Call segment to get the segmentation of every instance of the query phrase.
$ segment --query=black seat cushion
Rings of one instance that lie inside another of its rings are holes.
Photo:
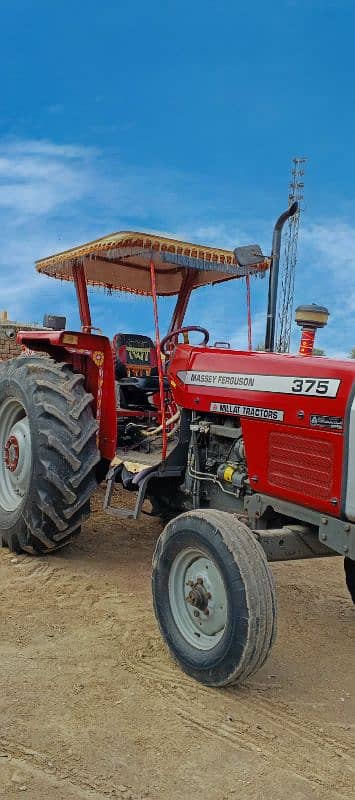
[[[131,387],[138,391],[146,393],[154,393],[159,391],[159,379],[158,375],[149,375],[145,376],[122,378],[119,382],[122,388]],[[169,389],[169,382],[167,377],[163,377],[164,388],[167,390]]]

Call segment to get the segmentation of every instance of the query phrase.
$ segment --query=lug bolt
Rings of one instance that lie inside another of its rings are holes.
[[[196,617],[199,617],[200,616],[200,612],[196,609],[194,612],[194,616]]]

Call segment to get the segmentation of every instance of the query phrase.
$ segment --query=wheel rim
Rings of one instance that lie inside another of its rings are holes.
[[[200,550],[189,548],[180,552],[173,561],[169,576],[169,599],[171,611],[175,622],[180,632],[187,642],[196,648],[202,650],[209,650],[216,646],[222,637],[227,623],[228,602],[224,582],[220,571],[216,564]]]
[[[30,481],[32,459],[31,448],[31,439],[29,423],[25,409],[17,399],[9,398],[3,402],[0,409],[0,504],[5,511],[13,512],[21,505],[27,493]]]

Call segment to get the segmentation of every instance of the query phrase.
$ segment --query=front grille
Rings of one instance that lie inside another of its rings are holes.
[[[269,467],[268,471],[270,484],[319,499],[330,499],[333,477],[334,449],[332,443],[314,439],[276,432],[270,434],[269,443]]]

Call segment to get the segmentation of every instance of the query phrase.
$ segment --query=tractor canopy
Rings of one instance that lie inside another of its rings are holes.
[[[190,291],[205,285],[211,285],[236,278],[244,277],[251,272],[263,273],[270,267],[270,259],[264,257],[257,245],[235,251],[225,250],[199,244],[194,244],[148,233],[130,232],[118,232],[37,261],[36,269],[40,272],[61,280],[75,281],[75,272],[79,268],[88,285],[148,296],[152,295],[151,276],[151,264],[154,263],[156,294],[160,296],[171,296],[179,294],[188,270],[190,279]],[[248,256],[245,260],[243,251],[248,251]]]

